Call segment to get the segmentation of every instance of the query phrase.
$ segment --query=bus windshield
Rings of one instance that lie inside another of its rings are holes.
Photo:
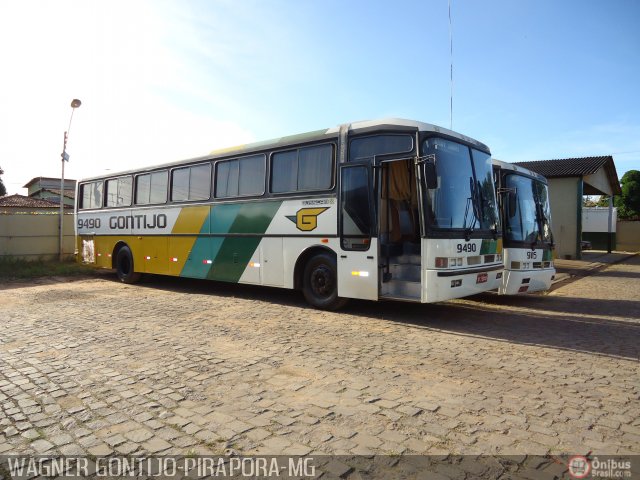
[[[516,207],[514,211],[506,211],[504,228],[506,240],[515,242],[536,243],[540,240],[547,243],[552,241],[550,225],[550,211],[547,185],[540,181],[519,175],[511,174],[506,176],[506,187],[516,194]]]
[[[498,217],[492,173],[491,159],[490,155],[455,142],[439,138],[429,138],[422,143],[422,155],[434,155],[438,179],[437,188],[427,190],[425,210],[428,224],[432,228],[440,229],[496,230]]]

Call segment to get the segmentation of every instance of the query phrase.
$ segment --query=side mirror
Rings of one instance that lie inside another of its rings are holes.
[[[508,212],[509,218],[514,217],[516,213],[517,207],[517,201],[516,192],[514,191],[510,191],[509,190],[507,199],[508,205]]]
[[[437,175],[435,163],[429,162],[425,162],[423,165],[423,169],[426,185],[428,189],[434,189],[438,187],[437,180]]]

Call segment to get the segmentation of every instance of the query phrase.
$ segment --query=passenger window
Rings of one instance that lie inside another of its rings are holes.
[[[136,178],[136,184],[135,203],[140,205],[165,203],[167,199],[167,187],[168,171],[162,171],[160,172],[154,172],[149,174],[139,175]]]
[[[182,201],[205,200],[210,198],[210,194],[211,164],[205,164],[189,167],[175,169],[172,174],[171,201]]]
[[[104,182],[100,181],[83,184],[81,187],[81,200],[80,209],[102,208],[102,201],[103,183]]]
[[[272,157],[271,186],[271,192],[279,193],[303,191],[326,190],[331,188],[333,175],[334,153],[333,145],[327,144],[315,146],[306,147],[291,151],[274,153]]]
[[[264,193],[265,171],[266,166],[264,155],[257,155],[253,156],[237,159],[218,162],[216,168],[216,198],[221,198],[239,196],[261,195]]]
[[[106,191],[107,207],[126,206],[131,206],[132,186],[132,178],[129,176],[115,179],[106,180]]]

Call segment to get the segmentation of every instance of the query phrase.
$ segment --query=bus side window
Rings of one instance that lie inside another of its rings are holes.
[[[167,197],[168,171],[160,171],[148,174],[138,175],[135,182],[135,203],[139,205],[166,203]]]
[[[81,185],[81,198],[80,209],[102,208],[102,193],[103,181],[98,181],[96,182],[92,182]]]
[[[341,240],[342,248],[346,250],[369,250],[372,227],[372,214],[370,200],[370,193],[368,169],[366,166],[355,166],[353,167],[343,167],[341,171],[341,212],[342,216],[341,229]]]
[[[271,193],[286,193],[327,190],[332,187],[334,156],[334,149],[332,144],[321,144],[283,152],[277,152],[272,155],[271,164]]]

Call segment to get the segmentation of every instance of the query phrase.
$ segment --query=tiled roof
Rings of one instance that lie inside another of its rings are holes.
[[[612,188],[614,195],[621,194],[619,182],[613,158],[610,156],[601,156],[560,159],[520,162],[514,162],[514,164],[525,168],[542,175],[547,178],[578,177],[588,176],[597,172],[600,168],[604,168]]]
[[[52,202],[47,200],[33,198],[17,194],[13,195],[0,197],[0,207],[8,207],[31,208],[59,208],[59,203]],[[70,208],[69,206],[65,206],[65,208]]]
[[[60,184],[60,178],[48,177],[34,177],[27,183],[22,187],[24,188],[28,188],[33,184],[38,182],[47,181],[56,181]],[[73,182],[75,185],[76,181],[77,180],[71,179],[65,179],[65,184]]]
[[[67,189],[65,189],[64,194],[64,196],[68,198],[73,199],[75,198],[75,190]],[[58,196],[60,195],[60,189],[43,189],[39,191],[44,191],[52,193]]]
[[[600,168],[605,165],[607,161],[612,160],[612,156],[600,156],[596,157],[587,157],[533,161],[523,162],[514,162],[514,164],[526,168],[542,175],[548,178],[589,175],[594,173]]]

